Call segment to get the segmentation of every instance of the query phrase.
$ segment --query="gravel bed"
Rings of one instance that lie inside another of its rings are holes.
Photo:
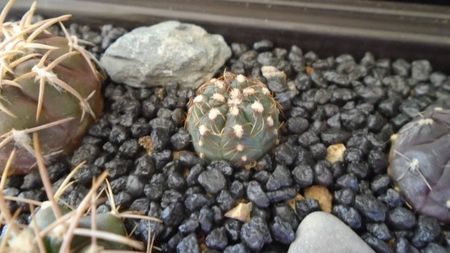
[[[260,71],[261,65],[272,65],[287,72],[289,81],[286,87],[269,87],[274,93],[284,110],[279,144],[250,170],[236,168],[223,161],[205,162],[197,157],[192,147],[190,137],[183,127],[187,101],[195,94],[193,90],[180,89],[175,85],[168,84],[165,88],[137,89],[107,81],[104,86],[105,110],[103,117],[91,127],[81,146],[72,155],[53,162],[49,167],[49,174],[56,188],[73,167],[83,161],[88,161],[76,176],[77,183],[68,189],[62,199],[75,207],[88,191],[93,176],[99,175],[104,168],[108,169],[116,203],[123,210],[134,210],[163,219],[164,224],[150,223],[151,231],[157,234],[156,244],[166,252],[286,252],[298,224],[307,214],[321,208],[316,200],[306,199],[295,202],[295,211],[287,203],[310,185],[325,185],[333,196],[332,213],[353,229],[377,252],[447,252],[450,242],[449,226],[440,225],[436,219],[415,213],[409,209],[386,173],[388,164],[387,155],[390,145],[390,136],[416,115],[436,102],[448,103],[450,96],[450,80],[446,74],[434,71],[427,59],[410,62],[400,59],[377,59],[368,52],[359,60],[348,54],[326,58],[318,52],[305,51],[294,45],[290,48],[279,48],[270,41],[262,40],[250,45],[231,43],[233,54],[226,66],[227,70],[257,77],[264,81]],[[95,45],[87,47],[96,57],[126,30],[107,25],[93,29],[73,23],[69,30]],[[38,173],[34,171],[28,175],[11,177],[5,190],[6,194],[40,200],[45,196]],[[224,213],[241,201],[253,202],[252,219],[247,223],[224,217]],[[328,145],[342,143],[346,146],[344,161],[331,164],[325,159]],[[128,228],[141,240],[147,240],[148,221],[127,221]],[[150,156],[138,140],[148,135],[154,145]],[[99,212],[110,210],[107,203],[99,206]],[[28,208],[20,204],[11,204],[11,208]]]

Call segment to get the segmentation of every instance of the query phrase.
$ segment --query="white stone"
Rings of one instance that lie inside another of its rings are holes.
[[[331,214],[324,212],[313,212],[304,218],[297,230],[295,241],[291,243],[288,253],[367,253],[375,253],[353,230],[336,217]]]

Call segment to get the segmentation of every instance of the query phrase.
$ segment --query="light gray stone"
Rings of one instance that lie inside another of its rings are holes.
[[[288,253],[370,253],[375,253],[355,232],[336,217],[326,212],[313,212],[304,218],[297,230],[295,240],[289,247]]]
[[[139,27],[117,39],[106,51],[100,61],[102,66],[107,72],[113,81],[126,84],[135,87],[163,86],[169,83],[177,83],[185,87],[196,87],[211,78],[218,69],[223,66],[226,61],[231,55],[231,51],[221,35],[210,35],[202,28],[193,24],[181,23],[177,21],[167,21],[148,27]]]

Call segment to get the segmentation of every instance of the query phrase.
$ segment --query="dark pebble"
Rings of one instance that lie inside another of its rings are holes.
[[[309,213],[320,210],[320,206],[318,201],[314,199],[310,199],[308,198],[306,199],[301,200],[297,202],[296,201],[295,208],[296,212],[299,219],[299,220],[303,220]]]
[[[176,149],[174,150],[181,150],[189,146],[191,140],[190,139],[189,133],[184,130],[185,129],[180,129],[179,131],[170,137],[170,141],[171,145]]]
[[[283,220],[278,216],[276,216],[273,221],[270,225],[270,229],[272,233],[273,237],[274,240],[283,244],[288,245],[293,242],[295,238],[295,234],[291,224]]]
[[[418,61],[413,61],[411,65],[411,77],[419,81],[424,81],[428,80],[430,75],[432,71],[432,68],[430,62],[427,60],[416,60]]]
[[[247,198],[255,204],[256,206],[264,208],[269,206],[269,200],[266,194],[262,189],[260,185],[257,181],[250,181],[248,184],[246,192],[247,194]]]
[[[393,253],[393,251],[386,242],[383,241],[369,234],[366,234],[362,236],[362,239],[378,253]]]
[[[292,172],[292,175],[295,181],[301,188],[305,188],[311,185],[312,185],[314,178],[314,170],[309,165],[305,164],[301,164],[296,166]]]
[[[334,199],[338,204],[347,205],[351,205],[354,201],[355,196],[355,192],[352,190],[348,188],[343,188],[345,189],[341,189],[334,192]]]
[[[340,219],[350,227],[354,229],[358,229],[361,227],[362,223],[362,219],[359,213],[355,208],[342,205],[335,205],[332,212]]]
[[[426,245],[426,244],[435,240],[441,232],[441,228],[437,219],[423,215],[420,215],[417,224],[417,226],[412,239],[412,243],[417,247],[422,247]]]
[[[381,222],[385,220],[386,216],[387,207],[380,201],[376,199],[373,195],[363,194],[365,195],[357,195],[355,198],[355,205],[354,203],[355,208],[359,211],[367,218],[372,221],[379,222]]]
[[[155,172],[155,168],[154,163],[152,158],[146,154],[138,158],[135,162],[135,167],[134,174],[141,178],[147,179],[151,177]]]
[[[448,251],[447,249],[443,247],[438,244],[434,243],[430,243],[423,251],[423,253],[448,253]]]
[[[392,237],[392,235],[388,227],[383,223],[370,223],[372,224],[367,224],[366,227],[367,229],[372,235],[381,240],[386,241],[390,240]]]
[[[200,193],[196,193],[192,194],[189,194],[185,199],[184,203],[187,209],[191,210],[189,211],[194,211],[197,209],[199,209],[208,203],[210,203],[209,202],[208,198],[204,195]]]
[[[163,220],[164,224],[171,226],[176,226],[180,224],[183,221],[185,212],[184,213],[184,208],[182,204],[178,202],[176,203],[172,203],[161,211],[161,219]]]
[[[224,253],[247,253],[249,252],[245,245],[241,243],[233,245],[231,245],[225,248]]]
[[[314,181],[318,184],[322,185],[327,186],[331,185],[333,181],[333,175],[330,170],[331,165],[328,161],[324,160],[320,160],[313,168],[314,168]]]
[[[277,166],[267,182],[266,187],[267,190],[272,191],[277,190],[284,187],[290,186],[292,183],[292,179],[291,174],[287,167],[283,166],[284,165],[280,165],[278,166]]]
[[[201,229],[206,233],[210,232],[212,228],[213,225],[214,215],[213,211],[209,208],[208,207],[204,207],[200,210],[199,217],[199,222],[201,226]]]
[[[395,245],[395,252],[398,253],[419,253],[419,250],[410,244],[408,240],[402,237],[400,237],[397,241]]]
[[[265,244],[268,244],[272,242],[272,238],[268,227],[266,222],[262,219],[258,217],[253,217],[250,222],[244,224],[241,229],[241,240],[251,249],[257,251],[261,250]]]
[[[290,165],[295,161],[296,157],[296,152],[295,148],[291,145],[287,143],[282,143],[284,144],[279,145],[276,147],[274,152],[276,161],[281,164]]]
[[[321,132],[320,136],[322,140],[326,145],[330,145],[340,143],[345,143],[350,137],[350,133],[344,130],[336,128],[332,128],[328,129],[323,132]]]
[[[223,174],[219,170],[215,169],[210,169],[212,170],[207,170],[202,172],[198,177],[198,181],[204,188],[208,193],[216,194],[224,188],[226,183],[226,180]]]
[[[403,207],[398,207],[388,212],[388,222],[395,228],[399,230],[410,229],[412,229],[416,224],[416,218],[413,212]]]
[[[228,236],[231,240],[235,242],[239,240],[240,233],[241,227],[241,222],[237,220],[233,219],[226,219],[224,223],[224,226]]]
[[[193,233],[191,233],[180,241],[177,246],[176,249],[177,249],[177,253],[199,253],[201,252],[199,246],[196,235]]]
[[[291,187],[287,188],[286,188],[275,191],[267,192],[267,196],[270,202],[272,203],[276,203],[294,198],[296,196],[297,192],[297,191],[295,188]]]
[[[288,119],[286,123],[289,130],[291,132],[295,134],[300,134],[307,130],[309,126],[309,121],[301,117],[292,117]]]
[[[393,189],[388,189],[385,194],[379,196],[378,198],[388,205],[390,207],[397,207],[403,205],[404,202],[399,192]]]
[[[207,246],[214,249],[223,250],[228,244],[228,239],[226,233],[226,231],[224,227],[220,227],[213,230],[206,236],[205,242]]]

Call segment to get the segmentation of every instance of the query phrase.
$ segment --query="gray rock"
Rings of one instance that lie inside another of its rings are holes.
[[[210,35],[201,27],[191,24],[181,23],[177,21],[168,21],[147,27],[139,27],[117,39],[106,51],[101,59],[101,63],[113,81],[136,87],[162,86],[168,83],[177,83],[186,87],[196,87],[212,77],[215,72],[220,68],[231,55],[231,51],[221,35]]]
[[[290,246],[288,253],[314,253],[318,252],[325,253],[375,253],[353,230],[337,218],[334,216],[325,212],[314,212],[305,217],[299,226],[296,233],[296,239]]]

